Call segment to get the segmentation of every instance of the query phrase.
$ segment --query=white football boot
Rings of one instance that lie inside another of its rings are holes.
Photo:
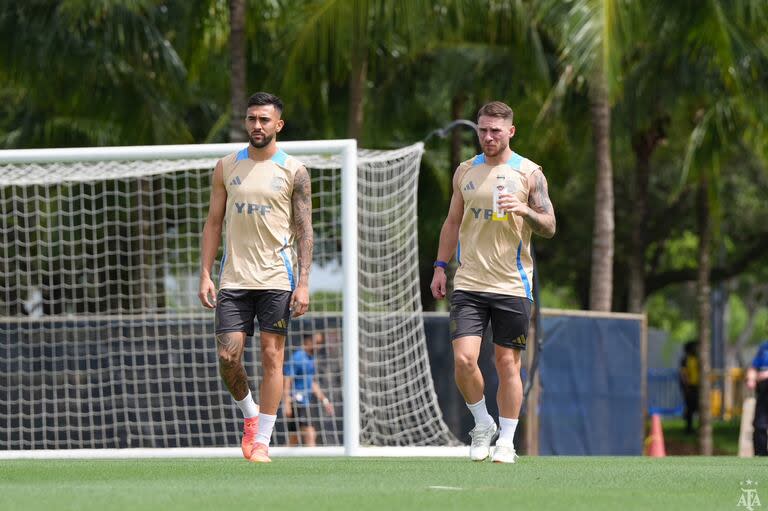
[[[470,459],[474,461],[482,461],[489,457],[490,451],[490,446],[497,433],[498,429],[496,423],[492,423],[488,426],[483,428],[484,427],[477,426],[469,433],[472,438],[472,441],[470,447]]]
[[[491,460],[495,463],[515,463],[518,458],[514,447],[511,442],[504,442],[504,440],[497,441]]]

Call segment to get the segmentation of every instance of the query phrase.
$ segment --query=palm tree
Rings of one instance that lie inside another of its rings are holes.
[[[229,0],[230,26],[229,46],[230,54],[230,93],[231,115],[229,130],[229,139],[234,142],[247,140],[243,127],[243,114],[246,104],[246,59],[245,55],[246,45],[245,31],[246,21],[246,15],[245,0]]]
[[[130,2],[84,2],[77,0],[52,0],[47,2],[6,2],[0,13],[0,73],[6,89],[14,90],[12,129],[0,139],[2,145],[13,147],[93,145],[192,141],[179,106],[184,106],[186,69],[160,28],[163,12],[156,2],[145,0]]]
[[[121,145],[177,142],[192,142],[192,137],[183,116],[187,101],[185,82],[186,68],[166,37],[163,6],[151,0],[127,2],[84,2],[80,0],[52,0],[45,2],[5,2],[0,12],[0,78],[13,101],[6,104],[9,129],[0,135],[0,145],[14,147]],[[121,282],[153,283],[156,288],[136,296],[163,296],[163,255],[159,253],[143,261],[133,260],[101,277],[99,286],[114,286]],[[52,258],[49,265],[30,269],[34,280],[56,293],[80,292],[81,286],[68,285],[59,258]],[[161,238],[166,224],[143,215],[148,209],[135,208],[130,214],[142,214],[139,220],[145,240]],[[131,184],[140,187],[142,198],[161,206],[164,196],[150,185],[151,177]],[[119,301],[97,305],[111,311],[134,307]],[[93,301],[75,299],[78,308],[94,307]],[[71,188],[62,187],[56,191],[65,203]],[[45,221],[56,218],[58,211],[53,207]],[[96,205],[85,199],[81,207],[94,209]],[[141,276],[126,269],[142,267]],[[82,183],[83,188],[103,186],[95,183]],[[162,300],[147,307],[163,308]],[[87,235],[99,238],[103,233],[94,232]],[[121,296],[119,291],[114,291],[106,295]],[[47,305],[57,305],[54,298]],[[115,184],[104,183],[105,189]],[[19,204],[25,209],[31,204]]]
[[[681,9],[667,13],[677,19],[679,25],[690,27],[684,59],[699,72],[697,82],[701,88],[693,97],[695,104],[693,124],[683,167],[683,181],[694,186],[697,193],[697,219],[699,242],[697,292],[701,378],[700,409],[701,423],[699,445],[701,454],[712,455],[712,429],[710,409],[711,390],[710,335],[710,295],[711,251],[713,238],[719,237],[723,205],[719,199],[723,167],[736,153],[750,152],[763,156],[766,142],[766,98],[762,88],[768,57],[765,42],[768,25],[768,7],[764,3],[711,0],[704,9],[681,5]]]
[[[622,95],[617,104],[618,128],[629,136],[634,165],[626,185],[631,203],[630,211],[627,215],[629,230],[629,249],[626,255],[627,274],[626,287],[627,311],[637,313],[643,312],[646,296],[646,279],[647,251],[649,243],[666,237],[666,229],[652,228],[648,225],[652,213],[649,195],[659,190],[651,186],[651,178],[657,171],[652,158],[661,145],[668,141],[673,112],[677,112],[680,97],[686,95],[686,83],[679,75],[682,66],[676,59],[670,59],[670,45],[661,42],[678,34],[682,29],[664,16],[666,11],[664,3],[648,1],[643,4],[643,16],[635,16],[632,40],[627,42],[622,63],[622,81],[624,89],[631,92]],[[671,212],[679,208],[686,195],[680,195],[669,204],[654,204],[657,211],[656,217],[672,216]]]
[[[649,211],[648,199],[650,178],[652,173],[651,158],[656,149],[666,138],[666,125],[668,121],[668,117],[660,113],[652,120],[650,125],[635,131],[632,137],[632,147],[635,159],[632,213],[630,220],[631,238],[627,264],[628,276],[628,298],[627,311],[640,314],[644,308],[646,294],[645,289],[645,278],[646,250],[648,242],[646,231],[647,219]]]
[[[421,53],[425,46],[435,43],[435,38],[444,36],[460,26],[466,5],[460,0],[449,0],[439,3],[423,0],[308,0],[297,2],[295,8],[285,10],[285,25],[296,28],[288,36],[290,47],[283,89],[301,81],[302,71],[309,69],[324,88],[338,91],[337,83],[346,81],[346,136],[358,139],[362,137],[368,93],[372,88],[371,82],[379,77],[379,68],[412,53]]]
[[[568,3],[555,0],[543,0],[536,3],[542,29],[548,32],[559,45],[559,53],[563,71],[560,78],[561,85],[584,81],[588,90],[592,131],[592,140],[596,163],[594,209],[594,232],[592,240],[592,253],[589,302],[590,309],[608,311],[612,309],[614,242],[614,211],[613,166],[611,156],[611,117],[612,107],[620,91],[620,60],[627,40],[631,40],[629,29],[632,25],[631,20],[639,19],[636,13],[637,7],[614,0],[574,0]]]

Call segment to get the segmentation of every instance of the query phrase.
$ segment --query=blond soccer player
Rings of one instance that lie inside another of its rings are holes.
[[[517,457],[513,441],[522,401],[521,353],[526,347],[532,300],[531,288],[533,268],[531,252],[532,233],[548,238],[554,237],[556,227],[555,213],[548,194],[547,182],[540,166],[514,152],[509,145],[515,133],[512,108],[502,102],[494,101],[483,106],[478,113],[478,135],[482,153],[458,165],[453,178],[453,192],[448,214],[442,228],[431,288],[434,297],[441,300],[446,294],[446,268],[455,252],[458,265],[451,302],[450,327],[457,385],[476,422],[471,434],[470,459],[481,462],[490,456],[491,443],[498,433],[492,460],[499,463],[514,463]],[[478,365],[482,336],[489,321],[492,327],[495,350],[495,363],[499,379],[497,399],[500,429],[488,412],[484,397],[484,380]]]

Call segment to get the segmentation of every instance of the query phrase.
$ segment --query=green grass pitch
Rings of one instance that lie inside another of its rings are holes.
[[[670,457],[657,459],[638,457],[524,457],[515,465],[475,463],[465,459],[445,458],[302,458],[277,458],[270,464],[253,464],[237,459],[42,460],[0,461],[0,510],[49,511],[72,510],[259,510],[434,510],[590,510],[740,510],[741,481],[757,481],[757,496],[768,505],[768,460],[727,457]]]

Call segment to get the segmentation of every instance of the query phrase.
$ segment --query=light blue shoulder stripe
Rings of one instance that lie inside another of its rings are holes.
[[[287,153],[280,149],[278,149],[278,151],[273,155],[274,156],[270,159],[279,165],[284,166],[285,166],[288,157]]]
[[[513,170],[520,171],[522,164],[524,158],[518,154],[513,152],[512,157],[506,162]]]
[[[248,153],[248,149],[249,148],[245,147],[237,153],[236,157],[236,161],[246,160],[249,159]]]
[[[513,169],[518,171],[521,169],[522,163],[524,159],[521,155],[513,152],[512,156],[510,158],[506,163]],[[472,162],[472,166],[475,166],[486,163],[486,159],[484,153],[482,153],[475,156]]]

